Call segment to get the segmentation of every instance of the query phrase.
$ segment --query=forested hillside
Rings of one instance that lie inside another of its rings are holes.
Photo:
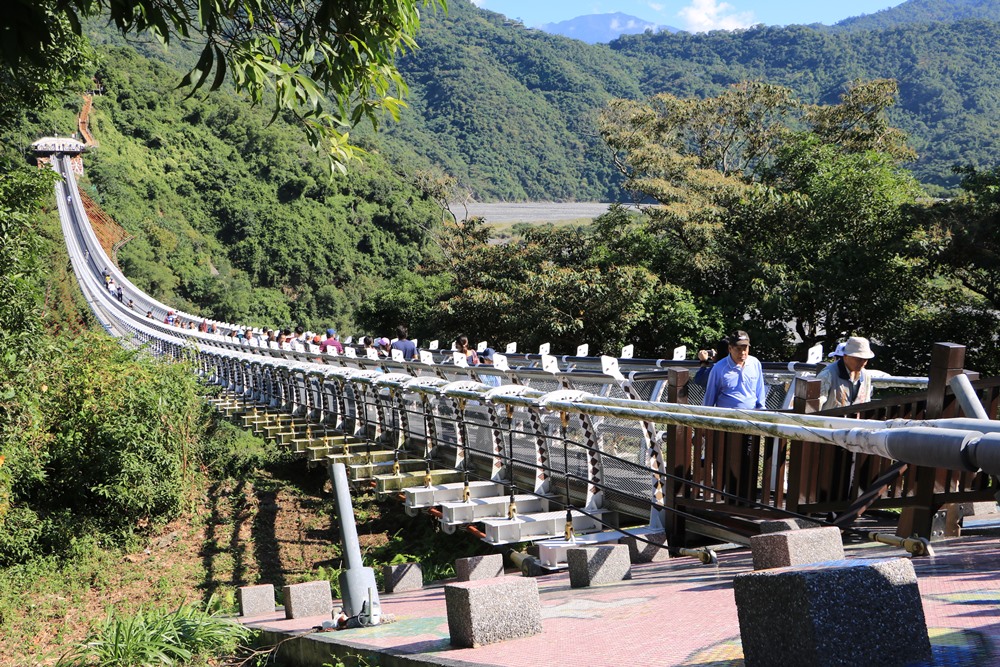
[[[652,95],[663,91],[682,96],[718,94],[726,87],[744,80],[758,79],[790,87],[807,103],[831,103],[841,94],[849,81],[859,78],[891,78],[899,81],[900,95],[897,106],[888,112],[892,122],[907,132],[919,159],[910,165],[915,175],[935,193],[954,186],[959,179],[952,172],[953,164],[993,165],[1000,142],[1000,98],[995,94],[1000,87],[1000,24],[986,21],[965,21],[950,23],[911,24],[878,31],[831,33],[800,26],[782,28],[762,27],[732,33],[688,34],[623,37],[611,46],[642,63],[643,94]]]
[[[845,19],[832,26],[832,30],[877,30],[891,28],[910,23],[951,22],[968,19],[980,19],[994,21],[1000,20],[1000,6],[992,0],[909,0],[897,6],[885,9],[872,14]]]
[[[480,199],[519,200],[608,200],[617,196],[617,179],[596,130],[596,113],[610,98],[640,96],[639,80],[630,72],[631,63],[604,45],[593,45],[527,28],[498,14],[477,9],[464,0],[449,3],[448,15],[438,12],[425,18],[418,40],[421,48],[399,61],[412,93],[400,124],[387,123],[385,144],[391,153],[413,151],[454,175]]]
[[[222,90],[206,99],[188,98],[174,89],[181,74],[125,48],[106,48],[98,76],[106,92],[95,100],[91,130],[101,146],[84,159],[93,197],[136,237],[120,253],[123,269],[143,288],[165,300],[232,321],[278,325],[294,322],[307,327],[345,326],[365,295],[398,272],[414,268],[428,251],[428,235],[442,215],[437,204],[405,177],[396,174],[376,153],[353,165],[348,174],[331,177],[320,158],[308,147],[301,131],[281,118],[269,126],[267,110],[255,109]]]
[[[480,199],[523,200],[618,199],[618,177],[608,166],[607,152],[600,144],[594,122],[597,112],[611,96],[636,99],[664,92],[682,96],[712,96],[738,81],[758,79],[790,87],[807,103],[831,103],[857,78],[894,78],[900,82],[900,100],[889,117],[907,133],[919,156],[912,170],[932,193],[945,194],[957,185],[953,164],[993,165],[1000,142],[1000,101],[997,96],[1000,73],[1000,4],[997,0],[953,2],[913,0],[896,8],[849,23],[851,30],[815,26],[757,27],[745,31],[624,36],[610,45],[591,45],[542,33],[460,0],[451,1],[448,15],[438,12],[425,17],[418,41],[422,47],[399,63],[411,86],[411,104],[399,125],[388,123],[385,144],[394,155],[414,152],[458,177]]]
[[[731,32],[626,35],[608,45],[592,45],[531,29],[463,0],[451,0],[448,11],[426,11],[417,40],[420,48],[400,58],[399,66],[410,87],[409,105],[398,124],[386,118],[377,137],[363,126],[351,134],[368,147],[376,146],[399,171],[441,170],[452,175],[479,200],[620,200],[622,183],[597,132],[596,117],[611,98],[643,99],[663,92],[681,96],[713,96],[741,80],[761,80],[789,87],[806,103],[833,103],[853,79],[895,78],[900,84],[899,104],[888,112],[892,122],[907,132],[918,157],[910,168],[932,195],[953,194],[959,179],[951,170],[956,163],[990,167],[1000,146],[1000,100],[995,93],[1000,87],[1000,0],[912,0],[889,10],[827,26],[758,27]],[[198,54],[177,43],[167,52],[155,44],[138,45],[143,53],[175,67],[192,67]],[[98,42],[110,40],[108,29],[95,26],[90,35]]]

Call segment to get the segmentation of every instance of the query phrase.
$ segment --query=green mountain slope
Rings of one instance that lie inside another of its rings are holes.
[[[479,10],[464,0],[449,2],[449,13],[425,17],[418,40],[422,48],[402,59],[401,68],[413,92],[401,124],[386,124],[384,144],[391,152],[413,151],[454,174],[479,197],[504,200],[603,200],[618,196],[617,180],[595,128],[596,113],[611,97],[634,97],[640,95],[639,80],[632,74],[628,60],[601,45],[592,45],[526,28],[495,13]]]
[[[993,0],[909,0],[899,5],[872,14],[849,18],[839,22],[831,28],[835,30],[881,30],[914,23],[951,22],[969,19],[1000,21],[1000,5]]]
[[[255,109],[225,91],[187,99],[175,87],[182,73],[145,58],[129,48],[103,47],[103,64],[97,74],[107,93],[95,99],[91,130],[100,146],[85,158],[88,186],[96,200],[137,238],[119,253],[124,270],[140,287],[169,302],[235,322],[314,328],[352,323],[354,310],[370,291],[402,271],[414,268],[428,252],[429,234],[441,214],[436,204],[414,185],[395,173],[377,153],[354,165],[349,174],[331,179],[319,157],[308,147],[301,129],[280,118],[269,126],[267,109]]]
[[[651,95],[664,90],[681,95],[715,95],[726,86],[746,79],[761,79],[793,88],[805,101],[832,103],[843,90],[846,82],[856,78],[894,78],[900,82],[900,104],[890,113],[893,122],[910,134],[910,141],[921,157],[911,166],[918,179],[938,190],[958,183],[950,168],[956,163],[993,164],[1000,141],[1000,97],[996,92],[1000,87],[1000,24],[986,21],[962,21],[951,23],[912,24],[881,31],[832,33],[801,26],[783,28],[763,27],[731,33],[628,36],[613,43],[614,49],[642,63],[643,93]]]
[[[666,91],[681,96],[710,96],[741,80],[760,79],[790,87],[806,102],[834,103],[849,81],[859,78],[894,78],[900,82],[901,98],[890,119],[907,132],[920,157],[911,168],[933,194],[946,194],[958,183],[951,170],[954,164],[992,165],[1000,143],[1000,98],[1000,28],[991,19],[1000,19],[999,0],[914,0],[877,14],[843,22],[835,29],[822,26],[758,27],[743,31],[700,34],[666,33],[625,36],[609,45],[592,45],[534,30],[462,0],[451,0],[448,13],[431,12],[423,18],[418,50],[403,56],[400,65],[412,92],[399,124],[387,119],[378,135],[357,127],[355,138],[405,171],[441,169],[455,176],[478,200],[620,200],[620,180],[595,129],[597,114],[611,97],[639,98]],[[143,45],[148,56],[179,67],[190,66],[193,54],[179,46],[166,53],[156,45]]]

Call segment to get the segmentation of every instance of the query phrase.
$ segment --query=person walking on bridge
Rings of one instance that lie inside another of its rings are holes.
[[[338,355],[344,355],[344,349],[343,344],[338,340],[336,330],[332,328],[328,328],[326,331],[327,338],[320,343],[320,353],[327,353],[331,349]]]
[[[391,349],[400,350],[403,356],[403,361],[413,361],[417,356],[417,352],[416,345],[410,340],[407,327],[403,325],[398,325],[396,331],[397,340],[391,343]]]
[[[703,405],[751,410],[766,408],[766,392],[762,366],[757,358],[749,355],[750,343],[749,335],[744,330],[737,330],[728,336],[728,355],[716,361],[709,374]],[[760,438],[745,434],[725,433],[724,440],[725,462],[723,469],[723,491],[737,498],[751,500],[755,491],[754,474],[757,468],[760,450]]]
[[[717,360],[710,372],[702,405],[728,408],[759,409],[766,409],[766,388],[764,383],[762,366],[757,358],[749,355],[750,343],[749,335],[745,331],[737,330],[728,337],[728,356]]]
[[[861,337],[852,337],[844,344],[842,356],[822,370],[816,377],[822,382],[819,399],[821,409],[829,409],[848,406],[871,401],[872,393],[871,372],[866,369],[867,362],[874,357],[868,339]]]

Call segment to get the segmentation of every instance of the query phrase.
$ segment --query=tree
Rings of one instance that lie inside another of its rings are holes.
[[[961,283],[965,288],[985,299],[993,310],[1000,310],[1000,240],[997,233],[1000,228],[1000,167],[984,170],[966,165],[955,170],[962,175],[963,195],[935,206],[931,214],[940,235],[940,251],[935,258],[938,268]]]
[[[697,345],[712,327],[689,292],[662,282],[651,272],[635,262],[617,261],[614,250],[604,247],[604,237],[588,229],[551,227],[527,229],[522,237],[503,244],[481,243],[475,246],[466,239],[463,254],[454,256],[456,282],[452,294],[440,304],[445,314],[444,330],[453,334],[462,333],[499,344],[516,341],[526,350],[550,342],[554,349],[572,350],[582,343],[589,344],[591,353],[617,354],[625,344],[635,344],[638,354],[661,355],[682,343]]]
[[[798,103],[787,88],[747,81],[704,101],[662,94],[645,103],[616,100],[602,116],[602,132],[631,193],[649,219],[640,233],[618,234],[617,246],[627,241],[649,249],[644,264],[666,282],[689,290],[721,310],[729,324],[755,327],[767,355],[785,357],[791,324],[804,349],[819,340],[829,344],[850,333],[878,335],[907,302],[919,261],[911,246],[914,222],[901,209],[920,193],[914,181],[897,163],[913,155],[900,132],[889,125],[884,114],[896,99],[895,81],[851,82],[838,105],[812,106]]]
[[[407,88],[393,61],[398,52],[415,48],[414,36],[419,26],[419,8],[431,5],[446,8],[446,0],[220,0],[194,3],[187,0],[16,0],[0,19],[0,64],[8,75],[47,66],[48,59],[58,54],[71,35],[82,35],[82,19],[106,15],[123,36],[147,32],[166,43],[180,39],[196,40],[203,45],[197,65],[179,83],[194,92],[207,85],[211,91],[220,88],[228,75],[235,86],[257,105],[269,100],[275,117],[287,110],[302,122],[314,148],[325,148],[332,166],[342,169],[355,152],[349,141],[349,129],[366,117],[375,126],[383,109],[396,118]]]
[[[890,156],[874,151],[846,154],[833,144],[824,144],[814,135],[806,135],[781,149],[773,170],[776,185],[759,185],[733,210],[720,245],[727,272],[719,293],[729,313],[749,318],[748,325],[765,334],[757,337],[782,357],[786,327],[791,326],[799,341],[797,358],[804,358],[806,349],[821,341],[830,350],[841,340],[853,334],[880,337],[909,305],[920,296],[924,262],[916,241],[919,234],[919,220],[906,209],[921,191],[910,174],[895,165]]]

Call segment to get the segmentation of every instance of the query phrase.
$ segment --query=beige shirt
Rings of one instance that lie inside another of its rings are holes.
[[[839,361],[829,365],[818,374],[817,379],[821,380],[820,409],[832,409],[871,401],[872,392],[871,375],[866,369],[861,370],[858,382],[852,382],[850,375],[842,361]]]

